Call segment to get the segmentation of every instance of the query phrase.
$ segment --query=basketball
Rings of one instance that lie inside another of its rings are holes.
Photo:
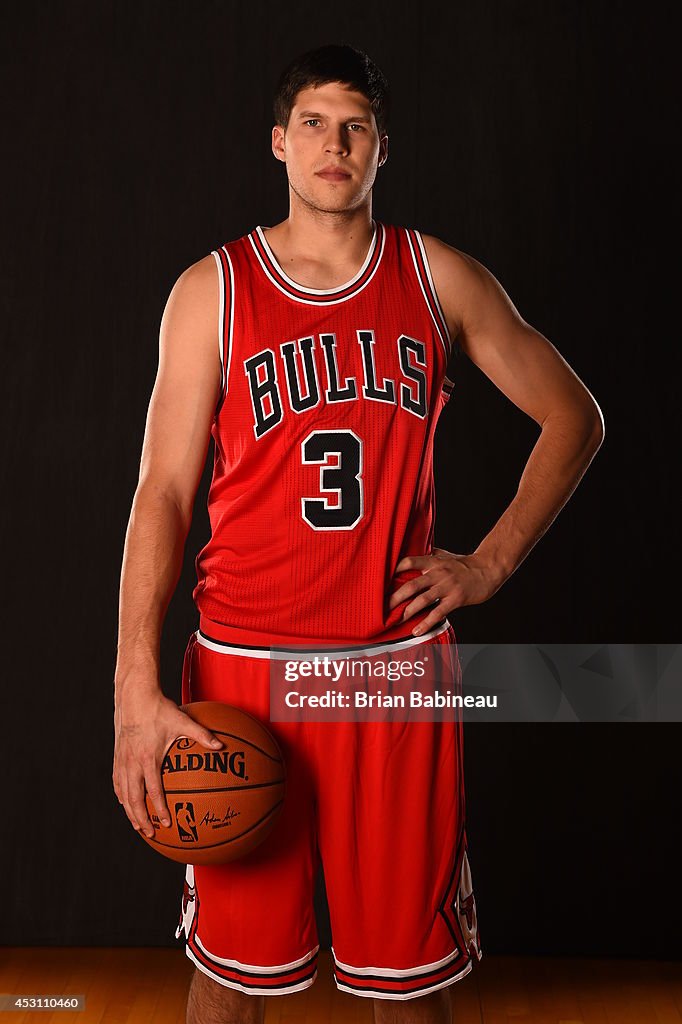
[[[212,750],[186,737],[177,738],[166,751],[161,766],[161,778],[171,819],[170,827],[163,826],[147,793],[146,798],[147,809],[154,829],[153,839],[139,833],[149,845],[169,859],[183,863],[214,865],[241,858],[260,844],[271,830],[282,808],[285,790],[285,766],[281,752],[271,732],[253,716],[231,705],[213,701],[184,704],[180,709],[216,735],[223,742],[223,749]]]

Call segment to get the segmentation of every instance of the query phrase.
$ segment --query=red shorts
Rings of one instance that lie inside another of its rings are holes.
[[[267,840],[242,860],[218,866],[188,866],[177,937],[185,933],[187,954],[199,969],[220,984],[251,994],[282,995],[312,986],[317,972],[318,937],[313,901],[316,873],[322,861],[330,916],[335,983],[340,990],[360,996],[406,1000],[438,990],[464,977],[482,956],[467,853],[464,813],[462,722],[456,721],[270,722],[270,649],[224,643],[197,630],[190,637],[183,664],[182,701],[219,700],[242,708],[265,723],[279,742],[288,768],[284,808]],[[456,643],[448,620],[424,636],[382,645],[396,651],[419,644]]]

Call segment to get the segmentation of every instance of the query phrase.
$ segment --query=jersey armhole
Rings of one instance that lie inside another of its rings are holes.
[[[224,245],[218,250],[212,250],[218,271],[219,303],[218,332],[218,348],[221,370],[221,385],[216,414],[222,404],[227,393],[229,384],[229,373],[232,349],[234,313],[234,278],[232,262]]]
[[[415,269],[422,293],[442,344],[446,360],[452,355],[454,345],[437,295],[421,233],[415,229],[405,228],[406,233]]]

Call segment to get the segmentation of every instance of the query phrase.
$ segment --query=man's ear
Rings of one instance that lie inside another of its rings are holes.
[[[383,166],[386,162],[388,158],[388,135],[386,134],[381,137],[380,142],[380,149],[378,163],[378,167]]]
[[[285,153],[285,129],[280,125],[274,125],[272,131],[272,142],[271,140],[272,151],[275,157],[282,162],[286,162]]]

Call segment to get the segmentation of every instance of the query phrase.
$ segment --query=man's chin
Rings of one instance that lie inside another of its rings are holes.
[[[339,194],[335,196],[327,194],[322,196],[317,190],[314,194],[301,192],[290,183],[292,190],[299,200],[311,209],[321,213],[338,214],[352,213],[363,203],[363,197],[357,195]]]

